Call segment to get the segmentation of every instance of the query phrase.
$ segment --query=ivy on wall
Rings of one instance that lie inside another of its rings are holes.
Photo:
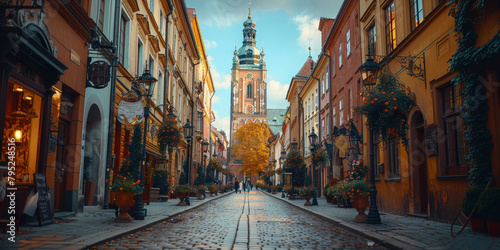
[[[478,35],[474,32],[474,27],[483,16],[488,4],[497,0],[450,0],[449,2],[452,6],[449,14],[455,18],[455,26],[454,31],[458,45],[455,53],[450,60],[450,71],[457,74],[452,80],[453,84],[463,83],[464,88],[462,93],[464,100],[462,107],[462,114],[465,125],[465,138],[468,144],[469,151],[466,159],[473,164],[469,172],[470,185],[485,187],[492,174],[491,167],[491,150],[493,145],[491,139],[491,132],[486,126],[488,118],[487,112],[488,108],[486,88],[482,83],[481,79],[484,79],[484,66],[489,63],[499,59],[500,53],[500,34],[498,33],[482,46],[474,47]]]

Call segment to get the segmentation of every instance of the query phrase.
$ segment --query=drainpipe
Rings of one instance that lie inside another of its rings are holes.
[[[109,209],[109,188],[110,170],[112,166],[112,151],[113,147],[112,142],[113,142],[114,126],[115,97],[116,82],[117,78],[118,58],[119,29],[120,21],[121,6],[119,2],[115,2],[115,11],[114,22],[113,39],[114,59],[112,65],[112,72],[111,79],[109,108],[108,127],[107,156],[105,174],[105,180],[103,209]]]
[[[169,55],[168,38],[169,40],[169,27],[168,29],[169,23],[169,17],[173,12],[175,7],[171,4],[170,0],[168,0],[167,3],[168,5],[171,10],[165,17],[166,21],[165,30],[165,38],[166,46],[165,51],[166,63],[164,69],[165,74],[164,85],[164,97],[163,104],[167,98],[169,100],[168,95],[169,97],[169,83],[170,73],[168,69]],[[163,109],[163,122],[164,120],[165,122],[167,109]],[[170,110],[170,108],[172,104],[170,104],[168,108],[168,113]]]
[[[331,77],[332,79],[331,72],[331,56],[325,53],[323,47],[322,54],[328,57],[329,59],[328,68],[328,72],[329,72],[328,76],[329,98],[328,103],[329,101],[329,114],[330,118],[329,121],[331,132],[333,132],[332,121],[331,123],[332,117],[332,105],[331,100],[332,96]],[[328,176],[331,178],[333,177],[333,151],[330,156],[330,162],[331,166],[330,167],[332,170],[332,176]],[[333,145],[333,142],[331,138],[332,136],[332,134],[330,133],[330,140],[332,143]]]
[[[200,64],[200,57],[198,57],[198,62],[194,64],[193,63],[192,78],[192,91],[193,103],[191,115],[191,123],[193,126],[194,128],[194,120],[196,104],[195,93],[194,89],[195,85],[194,83],[195,81],[195,70],[196,70],[195,66],[199,64]],[[189,161],[190,159],[191,163],[191,169],[193,166],[193,164],[192,164],[194,156],[194,146],[195,142],[194,138],[194,134],[193,134],[191,150],[192,152],[191,157],[192,158],[187,160]],[[191,186],[191,182],[193,175],[190,175],[189,183]],[[192,172],[192,169],[189,170]]]

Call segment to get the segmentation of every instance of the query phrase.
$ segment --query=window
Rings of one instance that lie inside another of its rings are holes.
[[[326,128],[327,132],[327,138],[330,138],[330,129],[331,125],[330,114],[329,112],[327,115],[327,124]]]
[[[323,117],[321,125],[321,131],[322,139],[325,139],[325,120]]]
[[[396,46],[396,29],[395,14],[395,10],[394,3],[392,0],[388,5],[385,10],[385,18],[386,24],[385,22],[386,40],[386,53],[389,54]]]
[[[339,126],[342,126],[343,124],[343,97],[339,102]]]
[[[136,75],[138,76],[142,75],[143,71],[143,44],[141,40],[139,39],[138,38],[137,53],[136,70]]]
[[[174,39],[174,43],[173,52],[175,60],[177,61],[177,30],[174,26],[174,31],[173,29],[174,34],[173,39]]]
[[[339,44],[339,58],[338,56],[339,60],[338,58],[339,64],[339,70],[342,66],[342,44]]]
[[[179,88],[178,99],[178,115],[179,119],[182,119],[182,93],[181,95],[182,89]]]
[[[346,40],[346,57],[349,57],[351,53],[350,48],[350,30],[347,31]]]
[[[375,180],[379,180],[380,178],[381,170],[380,172],[379,165],[380,159],[379,146],[380,142],[379,137],[376,133],[374,133],[373,138],[374,139],[373,144],[374,159],[375,173]]]
[[[125,48],[128,47],[128,31],[127,33],[128,27],[128,20],[126,16],[122,14],[120,22],[120,29],[119,48],[119,62],[124,66],[125,66],[126,59],[125,61],[126,56],[126,52],[127,52]]]
[[[330,68],[328,68],[326,72],[326,78],[325,76],[326,83],[325,81],[326,90],[330,89],[329,88],[329,76]]]
[[[99,0],[98,3],[99,5],[98,10],[99,8],[98,19],[97,24],[100,29],[103,30],[104,24],[105,6],[105,0]]]
[[[333,122],[332,127],[338,126],[337,125],[337,118],[336,107],[337,109],[336,105],[334,106],[332,112],[333,110]]]
[[[457,85],[452,85],[445,87],[442,91],[442,98],[443,116],[445,136],[446,168],[446,174],[454,175],[459,174],[468,174],[468,164],[465,157],[469,153],[464,134],[464,123],[461,114],[460,107],[462,104],[462,95],[461,95],[463,84],[459,84]]]
[[[163,99],[164,89],[164,84],[163,75],[161,71],[159,72],[158,83],[157,100],[157,104],[164,104],[165,102],[164,97]],[[162,106],[160,108],[163,112],[163,106]]]
[[[252,84],[250,83],[248,83],[247,88],[247,98],[252,98]]]
[[[155,63],[154,65],[154,60],[151,54],[149,56],[149,62],[148,60],[149,66],[149,70],[150,74],[154,76],[154,69]]]
[[[392,178],[399,178],[399,154],[398,143],[396,139],[390,139],[388,143],[389,155],[389,164],[390,170],[389,177]]]
[[[323,73],[321,80],[322,92],[321,94],[324,95],[325,93],[325,76]]]
[[[375,55],[376,53],[376,29],[375,25],[373,25],[369,28],[368,33],[368,55]]]
[[[411,30],[413,31],[423,20],[422,4],[422,0],[409,0],[410,10],[410,20]]]
[[[154,0],[150,0],[150,6],[149,7],[151,12],[154,14]]]
[[[331,59],[332,61],[332,72],[333,72],[332,76],[334,77],[336,75],[335,60],[335,55],[333,55]]]
[[[175,96],[176,86],[176,82],[174,78],[172,82],[171,97],[171,101],[172,105],[175,105]]]
[[[160,14],[159,25],[160,33],[162,36],[163,38],[165,35],[165,33],[163,29],[164,19],[164,15],[162,10],[160,8]]]

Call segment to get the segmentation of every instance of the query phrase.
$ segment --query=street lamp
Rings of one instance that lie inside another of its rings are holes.
[[[144,122],[143,147],[142,151],[143,155],[143,159],[141,162],[140,180],[141,186],[143,186],[144,180],[145,167],[146,155],[146,140],[148,124],[149,111],[150,107],[149,103],[149,99],[153,94],[154,90],[154,86],[157,81],[158,80],[149,73],[149,69],[146,63],[146,69],[144,73],[139,77],[137,81],[146,94],[142,95],[141,93],[141,99],[144,95],[146,98],[146,104],[144,108]],[[143,191],[137,195],[137,206],[134,212],[134,219],[139,220],[144,220],[145,216],[146,216],[146,212],[144,208],[143,197]]]
[[[191,185],[190,181],[191,163],[190,157],[191,145],[192,138],[193,132],[193,127],[190,123],[188,118],[187,121],[185,125],[183,127],[185,137],[188,144],[187,160],[188,166],[187,172],[186,175],[186,183],[189,185]]]
[[[285,161],[286,157],[286,152],[284,149],[281,153],[280,162],[280,166],[282,170],[282,198],[286,198],[285,194],[284,193],[285,174],[282,164]]]
[[[206,139],[205,138],[202,144],[203,157],[204,159],[203,164],[204,178],[203,183],[206,184],[205,182],[206,172],[206,167],[205,169],[207,155],[206,154],[207,150],[208,152],[208,148],[209,144]]]
[[[294,138],[292,143],[291,144],[291,150],[296,151],[298,150],[298,143],[297,143],[295,138]]]
[[[317,141],[318,136],[314,133],[314,129],[313,127],[311,134],[308,136],[310,144],[310,149],[312,157],[311,159],[312,165],[312,177],[313,187],[315,186],[314,177],[315,166],[315,162],[314,157],[316,153]],[[315,191],[314,195],[312,205],[318,205],[316,197],[317,195]]]
[[[273,169],[275,172],[276,164],[277,160],[275,159],[274,158],[272,162]],[[274,172],[273,177],[274,177],[273,180],[273,185],[276,185],[276,175]]]
[[[377,190],[375,184],[375,165],[374,160],[373,131],[371,127],[369,129],[369,140],[370,162],[370,177],[371,185],[369,190],[370,194],[370,207],[367,219],[368,224],[380,224],[381,220],[376,203]],[[359,68],[361,72],[363,85],[370,90],[376,83],[376,78],[375,80],[376,73],[381,67],[369,57],[366,62],[362,64]]]

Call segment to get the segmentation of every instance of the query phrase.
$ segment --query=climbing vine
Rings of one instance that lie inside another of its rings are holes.
[[[498,33],[482,46],[476,47],[474,45],[478,35],[474,32],[474,27],[483,16],[482,12],[486,10],[486,6],[496,0],[449,0],[452,7],[449,14],[455,18],[455,26],[454,31],[458,45],[455,53],[450,60],[450,71],[457,74],[452,80],[453,84],[463,84],[463,88],[462,93],[464,100],[462,107],[462,114],[465,126],[465,138],[468,144],[469,151],[466,159],[473,164],[469,172],[470,185],[485,187],[491,175],[491,150],[493,145],[491,139],[491,132],[486,126],[488,118],[487,112],[488,108],[486,89],[481,80],[484,76],[484,65],[496,59],[500,56],[500,34]]]

